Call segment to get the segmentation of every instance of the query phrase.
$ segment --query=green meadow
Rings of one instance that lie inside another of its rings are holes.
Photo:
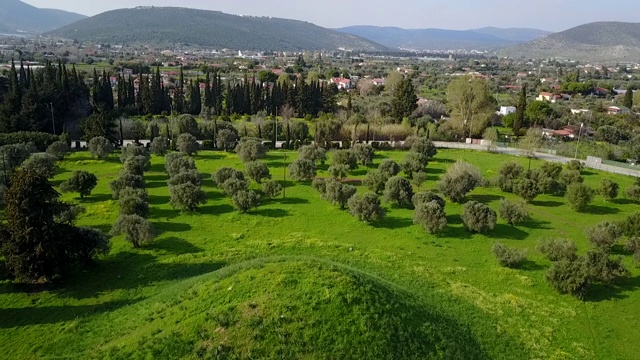
[[[412,221],[413,211],[385,204],[387,219],[372,225],[365,224],[321,198],[310,184],[284,180],[286,165],[296,158],[297,153],[270,152],[265,160],[274,179],[286,185],[285,197],[262,201],[258,208],[241,215],[222,191],[215,188],[209,175],[224,165],[244,169],[236,154],[204,151],[194,157],[209,201],[195,213],[184,213],[171,209],[163,158],[152,156],[152,169],[145,174],[153,224],[158,238],[137,250],[121,237],[113,237],[111,253],[56,285],[22,286],[0,280],[0,357],[20,359],[61,358],[158,359],[432,359],[634,359],[640,352],[640,270],[620,244],[615,250],[632,275],[610,286],[592,286],[583,301],[556,292],[544,279],[551,262],[535,249],[540,239],[565,238],[576,241],[582,253],[589,247],[584,231],[600,221],[621,219],[639,210],[637,204],[622,198],[607,202],[599,195],[585,213],[573,212],[563,197],[541,195],[527,206],[532,218],[515,228],[500,219],[494,231],[484,235],[468,233],[461,220],[462,205],[447,202],[448,227],[442,234],[430,235]],[[90,196],[81,200],[73,194],[64,194],[61,199],[82,205],[87,211],[78,218],[78,225],[96,227],[108,232],[118,216],[118,203],[112,199],[108,184],[117,177],[121,165],[116,154],[104,161],[91,159],[88,153],[78,151],[61,162],[53,184],[57,186],[76,170],[86,170],[98,175],[99,183]],[[472,151],[442,150],[427,166],[428,180],[419,190],[434,190],[438,179],[454,161],[463,160],[479,166],[486,178],[496,178],[502,162],[513,160],[527,167],[528,159]],[[511,247],[528,249],[528,261],[518,269],[501,268],[490,249],[497,240]],[[515,195],[502,193],[498,188],[478,188],[466,197],[498,209],[500,198],[518,199]],[[585,183],[595,188],[604,176],[618,182],[622,190],[634,183],[633,178],[584,170]],[[401,162],[405,152],[377,152],[372,169],[387,157]],[[369,169],[360,166],[348,179],[356,185]],[[321,167],[318,176],[327,177],[328,165]],[[359,184],[358,193],[369,191]]]

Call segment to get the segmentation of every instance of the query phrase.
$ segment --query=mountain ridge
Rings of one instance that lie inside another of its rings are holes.
[[[30,34],[36,34],[55,29],[85,18],[86,16],[74,13],[56,9],[38,8],[18,0],[2,0],[0,3],[0,32],[11,34],[25,33]]]
[[[108,43],[183,44],[199,45],[205,47],[245,50],[333,50],[342,48],[355,50],[378,51],[388,50],[385,46],[357,36],[341,33],[303,21],[265,17],[232,15],[217,11],[192,9],[179,7],[139,7],[137,8],[112,10],[48,32],[47,35],[58,36],[75,40]]]

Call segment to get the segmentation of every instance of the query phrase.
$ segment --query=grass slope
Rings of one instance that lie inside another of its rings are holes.
[[[561,197],[541,196],[528,206],[534,219],[516,228],[499,221],[495,231],[486,235],[470,234],[462,227],[460,205],[447,203],[449,227],[443,234],[433,237],[412,223],[412,210],[389,207],[386,221],[370,227],[321,199],[308,184],[288,184],[286,198],[266,201],[258,209],[243,215],[233,210],[231,203],[206,177],[203,185],[210,199],[195,215],[171,210],[162,159],[154,157],[151,171],[145,175],[150,196],[152,221],[160,236],[150,245],[136,251],[120,237],[113,239],[112,253],[57,288],[33,289],[0,282],[0,350],[14,358],[79,357],[141,358],[146,357],[215,357],[216,352],[234,356],[313,358],[344,357],[347,347],[380,358],[403,354],[423,354],[454,358],[459,347],[476,357],[501,359],[634,358],[640,347],[634,340],[639,336],[640,273],[620,247],[633,276],[612,287],[593,288],[586,302],[556,294],[543,278],[550,263],[534,250],[539,238],[566,237],[575,240],[582,251],[588,247],[583,230],[602,220],[616,220],[637,210],[637,205],[620,198],[609,204],[599,197],[584,215],[573,212]],[[73,170],[81,169],[96,173],[100,181],[93,194],[81,204],[88,209],[78,222],[108,231],[119,211],[108,190],[108,182],[117,177],[120,166],[116,156],[106,161],[89,160],[87,153],[77,153],[61,163],[56,185],[70,176]],[[526,166],[527,159],[455,150],[443,150],[427,168],[429,179],[422,189],[433,189],[436,181],[453,161],[460,159],[479,165],[486,177],[496,177],[502,162],[514,159]],[[510,246],[530,249],[529,262],[519,270],[501,268],[491,254],[491,246],[498,240]],[[233,154],[204,152],[196,156],[198,168],[206,176],[222,166],[243,167]],[[514,198],[493,188],[480,188],[467,197],[497,209],[501,197]],[[595,188],[604,175],[627,187],[634,179],[586,171],[584,182]],[[283,153],[270,153],[266,160],[275,179],[283,179]],[[405,347],[389,345],[389,333],[425,342],[407,342]],[[404,152],[378,153],[374,167],[384,158],[403,159]],[[363,177],[368,169],[360,167],[351,176]],[[63,196],[67,201],[80,201],[72,195]],[[262,333],[269,341],[255,341]],[[279,315],[292,321],[280,324]]]

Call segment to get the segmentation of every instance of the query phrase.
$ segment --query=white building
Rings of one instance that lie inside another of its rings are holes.
[[[502,106],[499,111],[498,114],[504,116],[511,114],[516,112],[517,108],[512,106]]]

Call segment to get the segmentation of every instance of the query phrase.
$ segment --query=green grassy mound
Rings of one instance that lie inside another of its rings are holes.
[[[124,359],[146,358],[277,359],[462,359],[487,358],[466,327],[422,303],[394,285],[340,266],[310,260],[294,259],[252,261],[191,279],[172,287],[159,295],[101,316],[101,321],[79,322],[60,339],[41,350],[47,355],[62,352],[61,356]]]

